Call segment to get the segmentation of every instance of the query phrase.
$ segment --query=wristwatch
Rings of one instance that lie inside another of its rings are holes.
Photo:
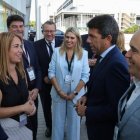
[[[78,93],[75,89],[73,93],[76,95],[78,95]]]

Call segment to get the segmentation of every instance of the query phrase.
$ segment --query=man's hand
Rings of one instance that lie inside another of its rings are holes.
[[[86,106],[82,104],[83,105],[79,104],[80,105],[76,106],[76,110],[78,115],[81,116],[85,116],[85,112],[87,107]]]
[[[49,78],[47,77],[49,76],[45,76],[44,78],[44,82],[47,84],[51,84],[51,82]]]
[[[86,96],[82,96],[77,102],[76,106],[80,105],[84,105],[85,106],[87,99],[87,97]]]
[[[96,63],[97,59],[95,58],[93,59],[88,59],[89,66],[94,66]]]

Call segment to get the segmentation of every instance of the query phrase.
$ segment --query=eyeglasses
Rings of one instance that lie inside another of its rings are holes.
[[[51,33],[51,34],[56,32],[54,31],[56,30],[43,30],[44,33]]]

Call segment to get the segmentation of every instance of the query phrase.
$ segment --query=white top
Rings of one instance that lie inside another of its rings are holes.
[[[8,140],[30,140],[34,139],[32,137],[32,131],[25,126],[19,127],[19,122],[18,122],[15,120],[10,118],[6,118],[4,119],[0,119],[0,121],[1,125],[5,132],[8,136],[9,137]]]

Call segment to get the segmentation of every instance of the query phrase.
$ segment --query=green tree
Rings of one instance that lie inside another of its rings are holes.
[[[29,21],[29,26],[34,28],[35,30],[36,25],[35,21]]]
[[[124,30],[124,33],[133,33],[140,29],[140,27],[138,25],[134,25],[128,28],[129,29]]]

